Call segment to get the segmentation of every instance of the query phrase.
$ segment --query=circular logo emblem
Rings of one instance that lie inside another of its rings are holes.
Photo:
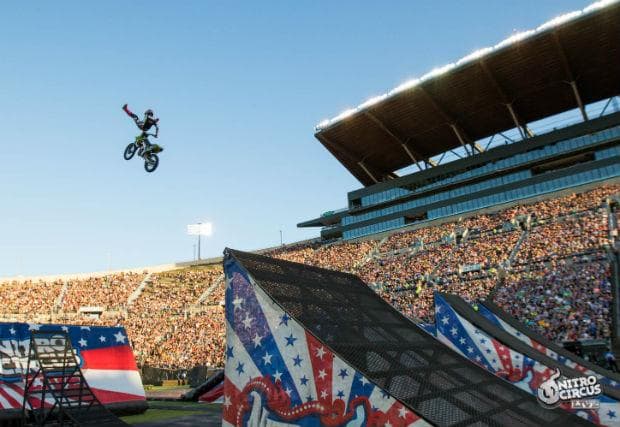
[[[551,375],[549,379],[540,384],[537,391],[537,398],[543,405],[552,407],[556,405],[560,401],[559,388],[556,380],[560,375],[560,371],[556,367],[555,373]]]

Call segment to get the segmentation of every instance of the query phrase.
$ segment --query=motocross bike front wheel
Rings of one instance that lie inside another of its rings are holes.
[[[124,152],[124,159],[126,160],[130,160],[135,154],[137,150],[137,146],[133,143],[130,143],[126,148]]]
[[[157,155],[153,153],[146,153],[144,156],[145,160],[144,167],[147,172],[152,172],[157,168],[159,163],[159,159]]]

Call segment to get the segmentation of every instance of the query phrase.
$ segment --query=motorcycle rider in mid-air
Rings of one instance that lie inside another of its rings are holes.
[[[139,116],[130,111],[127,104],[124,104],[122,108],[128,116],[129,116],[133,119],[137,126],[142,132],[142,134],[136,138],[136,142],[140,147],[145,146],[141,154],[142,156],[150,150],[151,145],[146,137],[150,135],[146,133],[154,126],[155,128],[155,134],[151,134],[156,138],[158,138],[159,127],[158,126],[159,118],[154,118],[154,114],[153,110],[149,109],[145,111],[143,120],[139,120]]]

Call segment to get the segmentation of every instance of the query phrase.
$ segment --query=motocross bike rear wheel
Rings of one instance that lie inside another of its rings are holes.
[[[137,146],[133,143],[130,143],[126,148],[124,152],[124,159],[126,160],[130,160],[135,154],[137,150]]]
[[[144,156],[145,161],[144,166],[145,170],[150,173],[151,172],[156,171],[154,170],[158,167],[159,161],[159,159],[157,155],[153,153],[146,153]]]

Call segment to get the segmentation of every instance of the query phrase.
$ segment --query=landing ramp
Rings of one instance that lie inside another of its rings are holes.
[[[539,405],[534,397],[491,374],[436,340],[387,304],[356,276],[232,250],[225,250],[227,344],[223,419],[224,425],[271,425],[338,426],[342,425],[419,426],[426,425],[451,426],[485,425],[490,426],[591,425],[581,418],[557,409],[549,410]]]
[[[599,366],[582,358],[560,346],[550,341],[514,318],[489,300],[478,304],[478,312],[490,321],[516,338],[540,352],[556,360],[560,363],[567,366],[589,375],[595,375],[601,383],[620,390],[620,375]]]
[[[540,397],[539,389],[550,381],[584,377],[584,373],[564,365],[529,346],[497,326],[481,315],[470,305],[457,295],[434,293],[437,330],[437,338],[463,355],[495,375],[500,377],[534,396]],[[553,398],[556,404],[565,410],[583,417],[600,426],[620,427],[620,396],[618,390],[600,383],[601,394],[590,397],[597,403],[591,408],[585,409],[568,401],[560,401]]]

